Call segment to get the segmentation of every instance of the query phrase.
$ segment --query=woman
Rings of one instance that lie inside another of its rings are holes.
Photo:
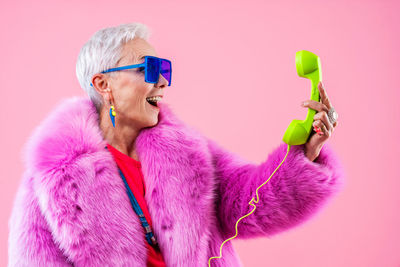
[[[82,48],[77,61],[77,78],[90,97],[75,97],[63,101],[51,115],[36,129],[24,148],[26,170],[16,197],[9,224],[9,266],[207,266],[209,258],[218,255],[222,242],[236,233],[235,222],[254,208],[248,204],[256,188],[266,180],[286,155],[287,145],[282,142],[262,164],[251,163],[228,151],[179,120],[168,105],[160,101],[171,81],[171,69],[168,60],[160,59],[152,46],[147,42],[149,33],[145,24],[133,23],[99,30]],[[322,102],[309,101],[307,107],[317,109],[313,126],[321,128],[323,134],[313,134],[305,145],[292,146],[285,161],[269,182],[259,190],[260,201],[255,212],[238,223],[238,239],[268,237],[296,226],[317,212],[342,187],[343,173],[338,157],[326,143],[336,125],[326,116],[331,106],[324,90],[320,87]],[[242,266],[230,242],[223,246],[223,258],[211,260],[212,266]]]

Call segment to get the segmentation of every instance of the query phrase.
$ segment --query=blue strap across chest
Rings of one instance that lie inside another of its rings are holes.
[[[119,172],[119,173],[124,183],[132,206],[134,210],[139,217],[142,225],[145,231],[146,237],[147,242],[151,245],[153,246],[157,245],[157,241],[144,215],[140,206],[130,188],[123,173],[117,165]]]

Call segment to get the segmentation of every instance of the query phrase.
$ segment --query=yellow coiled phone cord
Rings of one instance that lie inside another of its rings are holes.
[[[238,232],[237,226],[239,222],[239,221],[253,213],[255,211],[256,207],[252,202],[257,203],[259,202],[258,190],[267,183],[274,174],[279,168],[285,160],[290,150],[291,145],[288,145],[287,150],[287,152],[284,158],[268,179],[256,189],[256,192],[257,200],[254,199],[254,196],[249,203],[250,206],[251,204],[254,208],[251,212],[245,215],[238,219],[235,225],[236,234],[232,237],[228,239],[227,239],[221,244],[220,249],[220,256],[216,257],[210,257],[208,262],[208,266],[211,267],[210,262],[211,264],[211,259],[216,258],[221,258],[222,256],[222,248],[224,244],[230,240],[234,239],[237,236]]]

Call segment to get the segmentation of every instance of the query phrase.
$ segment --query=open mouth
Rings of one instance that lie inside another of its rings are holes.
[[[158,96],[154,96],[156,97],[150,97],[146,98],[147,102],[153,106],[158,107],[158,100],[159,102],[162,98]]]
[[[148,100],[147,102],[152,105],[157,107],[157,102],[151,101]]]

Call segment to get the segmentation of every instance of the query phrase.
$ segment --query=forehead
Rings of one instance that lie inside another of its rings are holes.
[[[146,56],[154,56],[158,57],[158,56],[154,48],[145,40],[141,38],[133,38],[135,39],[129,41],[123,45],[121,58],[120,61],[126,63],[137,63],[142,62],[144,61],[143,57]]]

